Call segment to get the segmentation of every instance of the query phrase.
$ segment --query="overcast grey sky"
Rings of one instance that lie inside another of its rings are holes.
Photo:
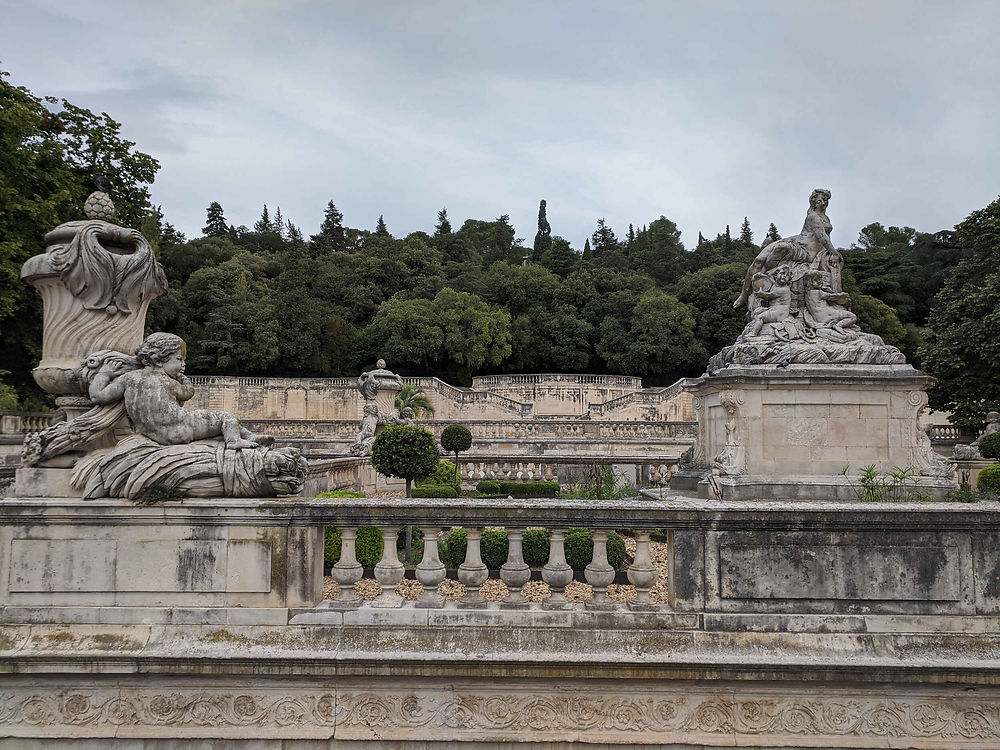
[[[579,250],[601,216],[620,234],[664,214],[678,223],[687,247],[749,217],[758,239],[772,220],[785,235],[798,232],[813,187],[830,188],[834,243],[847,247],[869,221],[912,226],[926,232],[950,227],[1000,193],[1000,50],[1000,1],[933,2],[788,0],[784,2],[474,2],[136,1],[0,0],[0,62],[16,84],[112,115],[124,124],[123,133],[163,164],[151,192],[169,220],[189,236],[198,236],[210,201],[220,201],[230,223],[252,225],[266,201],[310,234],[316,232],[327,200],[334,200],[351,226],[373,229],[380,213],[395,236],[433,228],[438,210],[445,205],[453,224],[509,213],[519,236],[533,241],[539,199],[547,198],[552,229]]]

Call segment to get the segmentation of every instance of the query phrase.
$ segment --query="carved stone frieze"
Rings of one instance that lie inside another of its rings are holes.
[[[991,696],[927,694],[889,697],[862,691],[769,690],[724,691],[686,686],[610,693],[585,687],[556,689],[450,688],[446,689],[246,689],[221,687],[210,689],[17,689],[0,691],[0,725],[7,736],[44,736],[58,733],[108,737],[123,729],[149,736],[207,736],[221,730],[229,737],[268,735],[314,736],[317,729],[342,738],[475,739],[534,741],[565,737],[572,733],[614,741],[673,741],[702,737],[753,739],[755,745],[769,745],[792,737],[838,747],[868,746],[873,740],[893,741],[907,747],[980,747],[1000,741],[1000,703]]]
[[[721,475],[739,475],[745,473],[747,468],[746,457],[747,431],[744,418],[741,413],[741,408],[745,401],[745,393],[741,390],[725,390],[719,393],[720,403],[725,413],[725,442],[722,448],[713,458],[711,464],[713,471]]]

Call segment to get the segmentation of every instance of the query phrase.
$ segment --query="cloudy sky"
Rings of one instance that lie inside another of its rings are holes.
[[[749,217],[758,237],[772,220],[783,234],[798,232],[812,188],[830,187],[834,243],[846,247],[871,220],[932,231],[950,227],[1000,193],[1000,54],[996,45],[1000,1],[935,2],[875,0],[687,2],[567,1],[222,1],[0,0],[0,65],[16,84],[112,115],[124,124],[123,133],[163,164],[152,192],[168,219],[191,237],[199,235],[208,202],[220,201],[230,223],[252,225],[266,201],[309,233],[316,232],[326,201],[335,200],[349,226],[373,228],[380,213],[395,236],[433,227],[438,209],[447,207],[452,223],[509,213],[519,235],[532,243],[539,199],[547,198],[552,229],[579,249],[601,216],[620,234],[663,214],[679,223],[687,247]]]

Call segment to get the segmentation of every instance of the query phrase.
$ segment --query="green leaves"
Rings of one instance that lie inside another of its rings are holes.
[[[423,428],[411,425],[388,425],[375,439],[372,449],[372,464],[379,473],[387,476],[411,480],[430,476],[437,467],[440,455],[436,441],[431,433]]]

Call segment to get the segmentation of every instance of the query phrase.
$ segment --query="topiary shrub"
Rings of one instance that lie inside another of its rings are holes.
[[[556,482],[510,482],[502,481],[497,483],[500,495],[504,496],[509,495],[515,497],[558,497],[560,490],[560,485]]]
[[[445,498],[458,497],[459,493],[458,489],[453,485],[425,485],[413,488],[411,493],[411,497],[418,498]]]
[[[982,492],[987,492],[996,493],[1000,492],[1000,463],[986,467],[981,470],[977,476],[977,487]]]
[[[338,562],[341,554],[341,535],[339,529],[332,527],[326,527],[324,531],[324,567],[329,568]]]
[[[358,530],[356,541],[356,559],[364,568],[373,568],[381,559],[384,545],[381,532],[376,526],[365,526]]]
[[[545,530],[539,529],[531,529],[525,531],[523,535],[523,556],[524,560],[530,567],[537,568],[545,565],[548,560],[550,547],[548,534]]]
[[[979,452],[984,458],[993,459],[1000,459],[1000,432],[993,432],[982,437],[979,441]]]
[[[447,452],[456,454],[454,484],[460,484],[460,477],[457,468],[459,461],[459,454],[469,449],[472,443],[472,436],[470,431],[466,427],[456,424],[452,424],[443,429],[440,442],[442,449]]]
[[[362,498],[366,497],[365,493],[357,491],[341,489],[317,494],[315,497],[320,498]]]
[[[476,487],[477,492],[481,495],[490,496],[500,496],[500,487],[498,482],[491,480],[485,480],[479,482]]]
[[[591,530],[582,528],[573,528],[568,531],[565,538],[565,554],[567,562],[574,570],[584,570],[593,560],[593,536]],[[606,549],[609,564],[617,570],[624,564],[625,554],[625,548],[624,539],[616,531],[609,531]]]
[[[414,425],[388,425],[376,438],[372,447],[372,464],[378,473],[388,476],[404,479],[406,483],[406,496],[411,498],[412,480],[429,476],[434,472],[440,459],[440,452],[436,441],[431,433],[425,429]]]
[[[508,539],[505,531],[493,530],[487,530],[482,532],[481,547],[481,558],[488,569],[493,570],[499,569],[506,562],[508,555]]]
[[[456,465],[451,462],[446,460],[440,460],[434,472],[428,477],[416,480],[415,485],[418,487],[433,485],[437,486],[452,485],[458,488],[455,478]]]
[[[450,569],[457,569],[464,561],[466,556],[467,546],[467,538],[465,529],[455,529],[444,539],[444,545],[446,552],[446,557],[442,556],[442,562]]]

